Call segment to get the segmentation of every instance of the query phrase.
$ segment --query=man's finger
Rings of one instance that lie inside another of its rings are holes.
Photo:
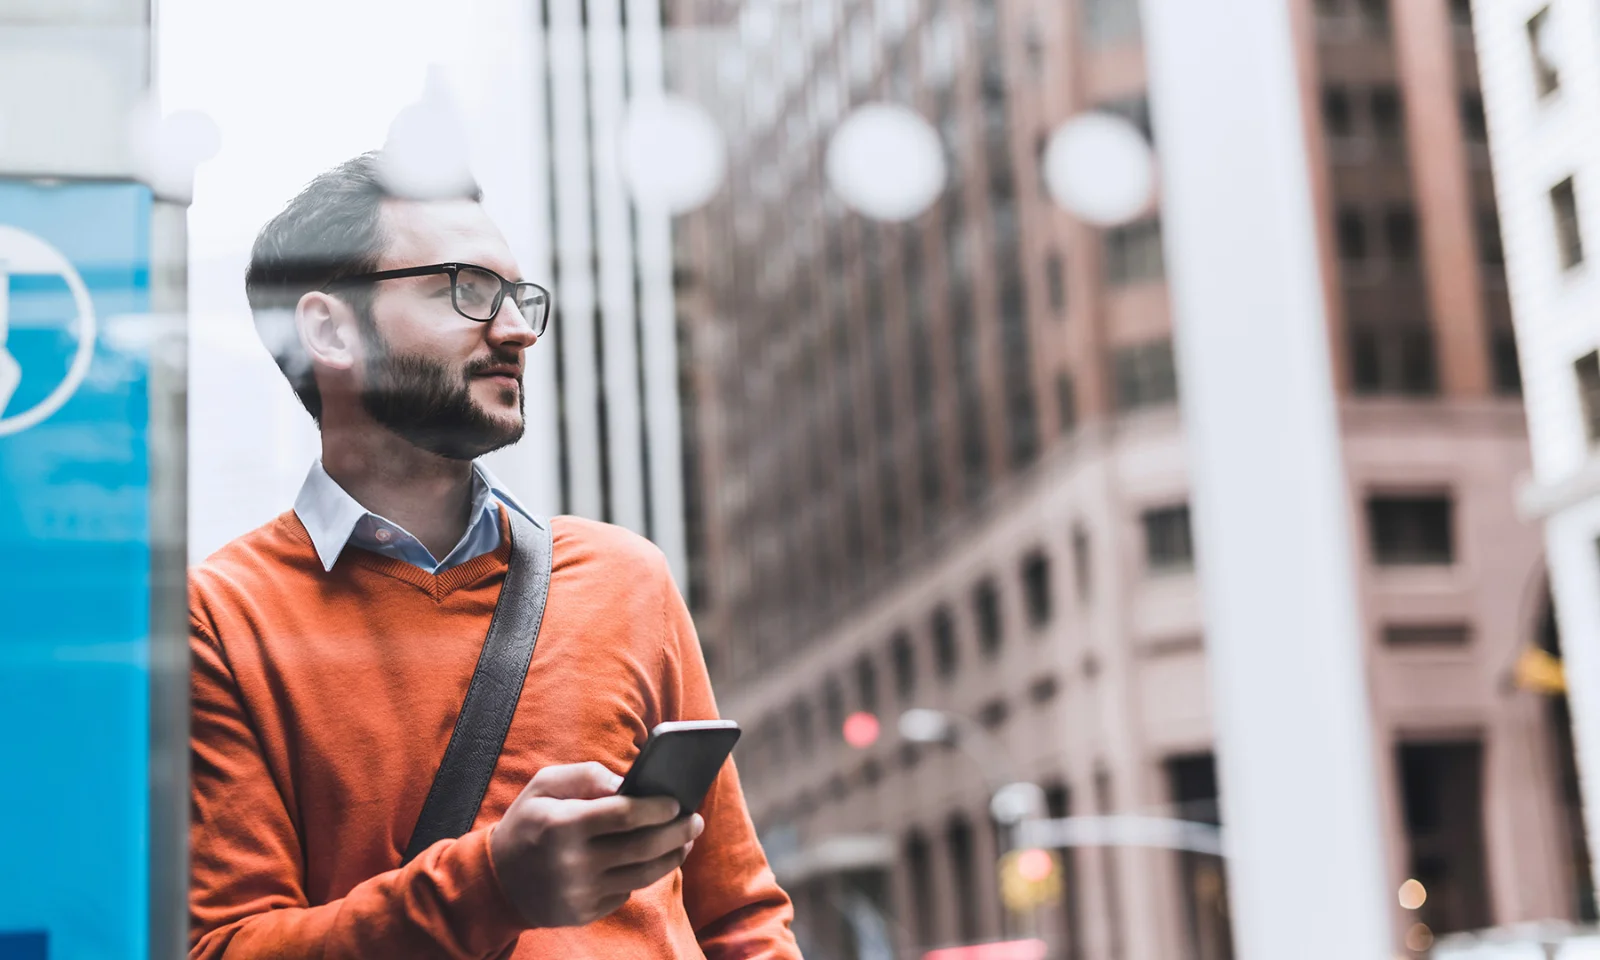
[[[613,796],[623,779],[598,762],[589,761],[581,763],[549,766],[542,769],[533,777],[524,791],[525,795],[574,800],[592,800]]]
[[[650,861],[691,844],[703,830],[703,819],[696,813],[688,818],[681,818],[658,826],[645,828],[625,833],[616,833],[595,838],[591,846],[599,861],[613,868]]]
[[[588,803],[579,820],[590,837],[626,833],[671,822],[678,817],[678,804],[669,797],[634,797],[610,796]]]
[[[615,868],[601,875],[599,882],[602,888],[611,891],[634,891],[650,886],[680,867],[687,855],[687,848],[680,846],[648,861]]]

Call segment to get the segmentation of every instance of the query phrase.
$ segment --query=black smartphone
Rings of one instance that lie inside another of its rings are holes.
[[[683,816],[697,811],[742,732],[736,722],[728,720],[664,722],[656,726],[626,775],[617,793],[627,796],[669,796],[677,801]]]

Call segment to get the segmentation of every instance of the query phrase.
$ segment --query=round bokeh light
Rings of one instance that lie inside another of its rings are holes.
[[[1139,130],[1123,118],[1103,113],[1087,113],[1069,120],[1052,135],[1043,158],[1043,175],[1048,190],[1057,203],[1075,216],[1091,224],[1103,227],[1120,225],[1135,219],[1149,208],[1155,193],[1155,166],[1151,148]]]
[[[457,196],[472,188],[474,181],[468,152],[466,127],[442,67],[434,63],[428,68],[421,100],[398,113],[391,124],[385,144],[378,161],[378,172],[388,189],[397,196],[418,199],[428,199]]]
[[[1407,949],[1415,953],[1425,953],[1431,949],[1435,940],[1434,934],[1426,924],[1420,922],[1410,926],[1405,935],[1405,945]]]
[[[1048,878],[1055,867],[1050,852],[1042,849],[1033,848],[1022,851],[1018,856],[1016,864],[1017,874],[1023,879],[1030,882],[1039,882]]]
[[[830,185],[847,205],[862,215],[879,221],[900,222],[912,219],[927,209],[937,198],[947,179],[946,164],[937,131],[921,116],[907,107],[886,103],[872,103],[861,106],[844,119],[833,134],[827,150],[826,171]]]
[[[874,714],[866,712],[852,713],[844,722],[842,732],[846,743],[859,750],[872,746],[877,740],[880,732],[880,724]]]
[[[624,177],[637,202],[676,214],[695,209],[708,201],[722,184],[726,170],[726,151],[722,135],[710,115],[696,102],[674,95],[661,95],[635,100],[629,107],[620,132],[621,168]]]
[[[208,114],[197,110],[181,110],[161,116],[154,101],[150,100],[136,106],[129,116],[131,149],[138,174],[160,197],[187,202],[193,199],[193,180],[196,167],[217,155],[221,146],[221,134],[218,125]]]
[[[1427,900],[1427,892],[1423,884],[1415,879],[1407,879],[1400,887],[1398,893],[1398,900],[1403,909],[1414,911],[1421,908]]]

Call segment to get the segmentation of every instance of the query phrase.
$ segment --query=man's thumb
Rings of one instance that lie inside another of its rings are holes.
[[[542,769],[533,777],[524,791],[525,795],[546,797],[557,799],[590,800],[614,795],[622,782],[622,777],[615,774],[598,762],[591,761],[582,763],[549,766]]]

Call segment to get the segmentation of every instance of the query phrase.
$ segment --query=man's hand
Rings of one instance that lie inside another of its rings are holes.
[[[503,890],[531,927],[584,926],[619,909],[633,891],[650,885],[680,867],[705,823],[698,814],[679,819],[677,802],[666,798],[634,798],[614,795],[622,779],[597,762],[545,767],[532,778],[491,834],[491,856]]]

